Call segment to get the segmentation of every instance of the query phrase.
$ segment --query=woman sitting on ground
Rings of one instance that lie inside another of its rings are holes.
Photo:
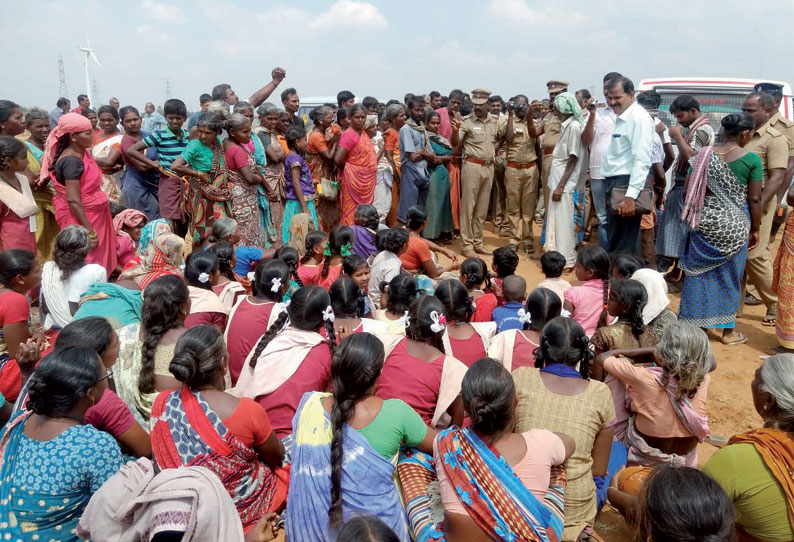
[[[92,494],[122,466],[122,457],[118,446],[110,435],[85,424],[86,411],[100,400],[108,386],[108,373],[95,351],[89,348],[70,347],[56,350],[41,361],[29,384],[28,411],[17,416],[4,427],[0,439],[0,521],[7,538],[17,540],[53,540],[76,541],[75,528]]]
[[[552,531],[559,541],[563,527],[562,497],[565,489],[564,463],[575,451],[575,442],[570,436],[536,428],[522,433],[513,432],[516,403],[516,391],[511,374],[494,359],[484,358],[474,363],[463,378],[462,395],[465,408],[471,419],[471,426],[466,428],[452,427],[440,433],[434,444],[434,454],[445,515],[444,531],[447,542],[466,541],[513,540],[513,536],[523,540],[555,539],[546,531]],[[514,516],[516,510],[520,510],[518,517]]]
[[[410,273],[399,273],[387,283],[381,283],[381,293],[380,304],[382,308],[376,311],[375,319],[386,324],[388,333],[399,335],[405,335],[405,319],[411,304],[418,294],[418,288],[415,278]]]
[[[131,288],[133,282],[142,291],[153,281],[161,277],[169,275],[182,276],[180,268],[184,244],[183,238],[169,232],[165,232],[158,235],[151,240],[143,256],[137,259],[132,259],[120,275],[119,282],[126,282]]]
[[[72,225],[65,228],[56,236],[53,261],[46,262],[42,269],[41,298],[41,308],[44,329],[62,328],[70,322],[79,305],[80,296],[93,284],[99,282],[107,282],[107,273],[103,265],[86,263],[86,257],[92,248],[88,230],[80,226]]]
[[[212,291],[219,297],[225,308],[229,311],[235,306],[239,299],[251,293],[251,280],[246,277],[242,277],[236,274],[235,269],[237,262],[236,254],[233,245],[227,241],[221,241],[214,244],[208,249],[218,257],[219,263],[220,277],[218,283],[212,287]]]
[[[491,322],[493,310],[498,305],[496,295],[491,292],[491,283],[487,266],[481,258],[475,257],[468,258],[460,265],[460,280],[467,288],[474,304],[474,312],[472,316],[472,321],[477,322]],[[486,288],[483,290],[483,284]]]
[[[333,356],[331,369],[333,393],[311,392],[303,396],[293,422],[294,445],[286,523],[288,540],[332,541],[344,520],[362,514],[373,515],[382,520],[397,533],[400,540],[409,540],[407,519],[394,480],[394,458],[402,445],[417,447],[427,453],[431,451],[435,433],[408,404],[398,399],[381,399],[374,394],[385,362],[383,346],[378,338],[368,333],[356,333],[344,339]]]
[[[250,531],[267,512],[278,512],[285,502],[287,490],[286,473],[276,474],[275,469],[280,468],[284,454],[283,445],[273,431],[266,413],[262,407],[251,399],[240,399],[225,392],[225,376],[228,369],[228,356],[222,335],[214,326],[200,325],[188,330],[179,338],[169,369],[178,381],[183,383],[181,390],[168,390],[158,395],[152,408],[152,427],[151,438],[155,464],[162,469],[176,468],[184,466],[203,466],[218,475],[234,501],[246,532]]]
[[[132,324],[119,330],[120,349],[119,360],[113,376],[117,393],[129,407],[138,422],[147,428],[153,402],[159,391],[182,387],[170,372],[169,367],[178,338],[186,331],[184,323],[191,306],[188,289],[183,280],[176,276],[166,276],[153,281],[145,290],[141,322]]]
[[[359,289],[358,285],[349,276],[342,276],[335,280],[329,290],[333,311],[335,316],[334,324],[339,336],[343,337],[351,333],[369,332],[379,334],[387,333],[387,324],[370,318],[362,318],[363,314],[366,296],[365,292]]]
[[[422,208],[415,206],[408,210],[406,226],[409,232],[409,238],[407,250],[400,256],[404,270],[416,275],[425,275],[431,279],[438,279],[441,274],[460,269],[460,264],[457,260],[457,255],[451,250],[440,247],[431,241],[423,238],[421,234],[428,220],[428,213]],[[452,262],[448,265],[443,267],[437,264],[430,252],[441,253]]]
[[[465,286],[458,279],[447,279],[439,283],[434,295],[443,303],[447,326],[443,336],[445,349],[469,367],[480,358],[485,357],[492,340],[496,334],[496,322],[471,322],[475,309],[472,300]]]
[[[763,420],[763,427],[733,436],[727,446],[715,452],[703,467],[703,471],[714,479],[728,494],[737,512],[737,539],[741,542],[761,540],[775,542],[794,539],[794,523],[791,507],[794,502],[794,489],[790,474],[794,468],[794,382],[794,354],[780,354],[768,358],[755,372],[755,376],[750,386],[755,408]]]
[[[630,278],[639,282],[645,287],[648,297],[648,301],[642,311],[642,317],[644,324],[654,331],[657,337],[660,337],[668,325],[678,319],[676,315],[671,309],[667,308],[670,302],[668,295],[668,287],[663,274],[651,269],[643,268],[645,269],[639,269],[632,274]]]
[[[185,321],[185,327],[190,327],[203,324],[214,325],[223,332],[226,327],[229,311],[212,289],[221,282],[220,263],[218,257],[214,252],[206,251],[197,251],[191,253],[186,260],[184,276],[190,295],[190,312]]]

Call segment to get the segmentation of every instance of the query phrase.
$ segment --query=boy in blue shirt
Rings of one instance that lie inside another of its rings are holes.
[[[526,298],[526,282],[524,278],[518,275],[511,275],[504,278],[503,285],[503,293],[505,300],[504,304],[494,309],[492,316],[493,321],[497,323],[498,333],[510,329],[523,329],[523,325],[518,314],[519,310],[524,309],[524,302]]]

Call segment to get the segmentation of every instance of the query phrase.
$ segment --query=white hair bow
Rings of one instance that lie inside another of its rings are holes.
[[[430,330],[435,333],[442,332],[445,328],[446,322],[446,318],[444,314],[440,314],[436,311],[432,311],[429,316],[432,322],[433,322],[430,326]]]
[[[571,317],[571,312],[565,309],[562,309],[561,312],[561,317],[565,317],[567,318]]]
[[[409,327],[410,323],[410,319],[408,311],[407,312],[406,310],[404,315],[398,319],[398,324],[405,328]]]
[[[271,280],[272,285],[271,290],[274,293],[278,293],[281,287],[282,282],[280,278],[276,277]]]
[[[518,310],[517,314],[519,319],[522,324],[526,324],[527,325],[531,324],[531,314],[528,312],[523,308],[522,308]]]
[[[247,273],[247,278],[251,281],[253,281],[255,278],[255,272],[251,271],[252,272]]]
[[[335,316],[332,308],[329,304],[323,311],[322,316],[324,321],[329,321],[333,323]]]
[[[201,272],[198,277],[198,281],[204,284],[208,282],[210,278],[209,274],[205,273],[207,272]]]

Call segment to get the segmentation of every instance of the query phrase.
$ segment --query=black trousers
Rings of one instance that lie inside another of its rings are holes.
[[[641,234],[640,230],[642,215],[636,214],[630,217],[624,217],[613,212],[611,206],[611,194],[613,189],[617,187],[628,187],[630,175],[620,175],[620,176],[606,177],[607,230],[609,241],[609,251],[610,255],[618,253],[630,253],[642,259]]]

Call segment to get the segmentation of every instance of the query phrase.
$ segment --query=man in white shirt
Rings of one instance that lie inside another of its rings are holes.
[[[630,79],[624,77],[614,80],[608,91],[607,101],[616,116],[615,125],[602,169],[606,182],[607,222],[610,253],[624,252],[641,256],[641,240],[640,233],[641,215],[636,213],[635,201],[641,190],[645,187],[651,164],[651,157],[655,132],[653,118],[634,100],[634,85]],[[612,192],[616,189],[625,189],[625,194],[616,209],[612,209]]]
[[[590,185],[595,211],[598,221],[598,245],[608,251],[609,247],[607,228],[606,182],[602,173],[602,168],[615,124],[616,115],[608,105],[602,108],[597,108],[595,102],[590,102],[587,106],[590,110],[582,136],[582,143],[589,148],[589,167]],[[615,80],[622,78],[622,75],[616,72],[610,72],[603,77],[603,93],[606,100],[609,88]]]

